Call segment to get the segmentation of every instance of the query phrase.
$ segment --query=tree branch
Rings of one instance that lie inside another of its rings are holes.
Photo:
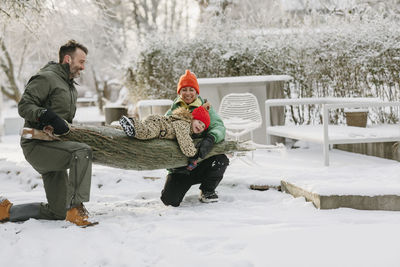
[[[1,86],[1,92],[7,97],[16,101],[17,102],[15,98],[15,95],[7,91],[7,89],[3,86],[1,84],[0,88]]]
[[[8,52],[7,48],[2,38],[0,38],[0,45],[1,49],[3,52],[5,57],[8,64],[7,66],[4,62],[1,65],[1,67],[8,78],[11,89],[13,92],[13,96],[11,99],[15,100],[18,103],[21,97],[21,94],[16,83],[13,64],[11,57]]]
[[[8,12],[1,8],[0,7],[0,12],[4,13],[6,15],[10,18],[11,16]]]

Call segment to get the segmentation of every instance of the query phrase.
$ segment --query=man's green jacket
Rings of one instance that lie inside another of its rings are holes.
[[[50,109],[63,119],[70,123],[75,116],[76,108],[77,92],[73,80],[69,78],[70,72],[68,64],[59,64],[51,61],[29,80],[18,106],[18,111],[21,117],[25,118],[25,123],[24,127],[29,127],[39,129],[39,117],[42,111],[46,109]]]

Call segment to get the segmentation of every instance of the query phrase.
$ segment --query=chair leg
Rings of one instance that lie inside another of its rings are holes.
[[[251,137],[251,141],[254,142],[253,139],[253,131],[250,132]],[[254,162],[254,150],[252,150],[251,154],[252,152],[252,159]]]
[[[248,159],[248,152],[244,155],[240,157],[236,156],[235,157],[239,159],[243,162],[249,166],[253,166],[258,165],[254,160],[254,150],[252,150],[251,153],[251,159]],[[253,131],[250,132],[251,138],[251,142],[253,142]],[[239,136],[236,136],[236,141],[239,141]]]

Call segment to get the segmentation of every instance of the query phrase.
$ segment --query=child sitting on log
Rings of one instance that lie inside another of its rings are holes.
[[[210,117],[208,111],[210,107],[210,103],[205,103],[205,104],[195,109],[190,113],[186,108],[179,108],[175,110],[171,116],[155,115],[149,115],[146,119],[140,120],[123,116],[122,117],[119,122],[127,136],[141,140],[147,140],[156,138],[165,139],[176,139],[183,154],[189,158],[189,164],[187,168],[191,170],[195,168],[197,164],[197,149],[194,144],[191,136],[194,134],[199,134],[206,130],[210,124]]]

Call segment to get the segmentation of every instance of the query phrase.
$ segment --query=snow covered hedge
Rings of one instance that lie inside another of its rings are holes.
[[[191,69],[199,78],[252,75],[285,74],[290,75],[295,79],[286,85],[285,94],[287,98],[332,96],[339,97],[377,97],[390,101],[400,101],[400,28],[398,24],[381,20],[377,22],[359,23],[321,29],[310,29],[245,32],[241,31],[224,33],[217,35],[204,33],[195,38],[187,39],[181,38],[151,39],[143,46],[137,59],[129,68],[128,77],[132,94],[139,99],[143,97],[150,98],[174,98],[176,94],[176,84],[185,69]],[[310,123],[318,119],[318,111],[313,107],[305,107],[305,109],[295,109],[290,114],[290,119],[297,123]],[[387,121],[394,122],[399,120],[399,109],[369,115],[372,121]],[[342,111],[332,116],[332,121],[343,120]]]

